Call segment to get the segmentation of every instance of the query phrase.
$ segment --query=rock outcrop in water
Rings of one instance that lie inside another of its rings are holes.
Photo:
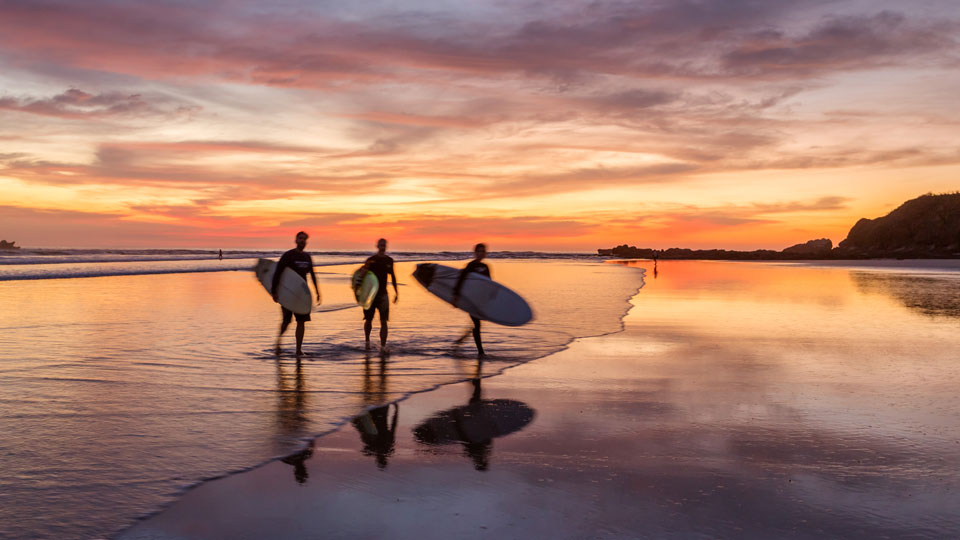
[[[20,246],[16,246],[14,241],[8,242],[5,240],[0,240],[0,249],[9,250],[13,250],[20,249]]]
[[[728,260],[797,260],[830,259],[909,258],[960,258],[960,193],[938,195],[928,194],[906,202],[886,216],[873,219],[860,219],[849,232],[847,238],[834,249],[831,240],[824,238],[792,246],[779,251],[770,250],[738,251],[717,249],[709,250],[695,250],[676,248],[661,250],[641,248],[624,244],[608,249],[598,249],[598,255],[622,258]]]

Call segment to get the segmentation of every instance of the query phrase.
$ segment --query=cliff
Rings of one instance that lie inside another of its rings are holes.
[[[938,195],[928,194],[906,202],[885,216],[873,219],[860,219],[849,232],[847,238],[839,244],[836,254],[859,258],[892,257],[907,258],[960,257],[960,193]]]

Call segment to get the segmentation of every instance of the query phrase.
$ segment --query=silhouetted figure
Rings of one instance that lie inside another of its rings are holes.
[[[372,329],[372,323],[375,312],[379,312],[380,324],[380,348],[381,352],[387,352],[386,344],[388,335],[389,305],[389,298],[387,290],[387,276],[391,276],[393,287],[395,292],[394,303],[399,302],[397,282],[394,270],[394,260],[385,253],[387,245],[386,239],[380,238],[377,243],[378,252],[366,260],[359,276],[361,282],[367,272],[373,272],[378,280],[378,290],[370,308],[364,311],[364,319],[365,345],[366,349],[370,350],[370,336]]]
[[[284,253],[279,260],[274,274],[271,288],[274,300],[279,303],[277,291],[281,275],[285,268],[290,268],[305,280],[309,272],[316,292],[316,299],[319,304],[321,300],[321,294],[316,279],[311,256],[304,251],[309,235],[305,232],[300,230],[295,237],[296,247]],[[276,351],[278,355],[281,351],[280,346],[282,336],[288,327],[294,315],[296,316],[296,356],[303,356],[302,346],[305,330],[305,322],[310,321],[310,314],[296,314],[282,306],[282,320],[276,343]]]
[[[218,260],[222,260],[223,258],[223,253],[221,248],[218,253]]]
[[[491,279],[491,273],[488,265],[482,262],[488,252],[485,244],[479,242],[474,249],[474,259],[460,272],[457,283],[454,288],[452,303],[455,307],[459,302],[461,289],[468,273],[474,272],[485,276]],[[482,344],[481,333],[481,323],[479,319],[471,315],[471,319],[473,323],[472,333],[480,357],[485,356]],[[469,331],[456,341],[461,342],[469,336],[472,331]]]

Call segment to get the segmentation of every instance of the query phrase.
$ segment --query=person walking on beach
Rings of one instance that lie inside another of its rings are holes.
[[[311,256],[304,251],[309,237],[306,232],[300,230],[295,237],[296,247],[284,253],[279,260],[273,277],[271,289],[274,300],[279,303],[277,292],[281,274],[285,268],[290,268],[305,280],[309,272],[316,292],[317,303],[321,302],[321,293],[315,275]],[[276,343],[276,353],[280,354],[281,339],[295,314],[297,323],[296,330],[296,356],[303,356],[302,346],[305,330],[305,322],[310,321],[310,314],[296,314],[282,306],[282,320]]]
[[[386,254],[387,240],[382,238],[377,241],[377,253],[367,259],[360,276],[361,281],[367,272],[373,272],[377,278],[379,286],[375,297],[369,309],[364,310],[364,320],[365,344],[366,350],[370,350],[370,336],[372,329],[372,323],[375,312],[379,311],[380,327],[380,352],[388,352],[386,345],[388,333],[389,307],[389,298],[387,288],[387,275],[391,277],[394,290],[394,303],[398,302],[398,291],[394,268],[394,260]]]
[[[459,302],[461,289],[467,276],[471,271],[485,276],[489,278],[491,277],[489,266],[482,262],[488,252],[485,244],[479,243],[474,248],[474,258],[460,273],[453,292],[452,303],[456,307]],[[482,344],[480,319],[471,315],[471,319],[474,327],[455,342],[459,343],[466,339],[472,332],[477,349],[479,357],[484,357],[485,355]]]

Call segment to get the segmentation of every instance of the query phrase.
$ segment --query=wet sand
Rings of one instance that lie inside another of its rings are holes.
[[[568,349],[475,383],[459,383],[415,396],[346,425],[293,457],[198,486],[164,511],[119,534],[123,538],[944,538],[960,536],[960,422],[956,392],[960,371],[956,364],[958,309],[950,302],[928,302],[951,297],[957,278],[919,283],[841,269],[777,268],[758,264],[667,263],[634,299],[623,332],[575,341]],[[370,388],[385,384],[400,366],[373,358],[363,371]],[[484,369],[474,361],[461,359],[463,370]]]

